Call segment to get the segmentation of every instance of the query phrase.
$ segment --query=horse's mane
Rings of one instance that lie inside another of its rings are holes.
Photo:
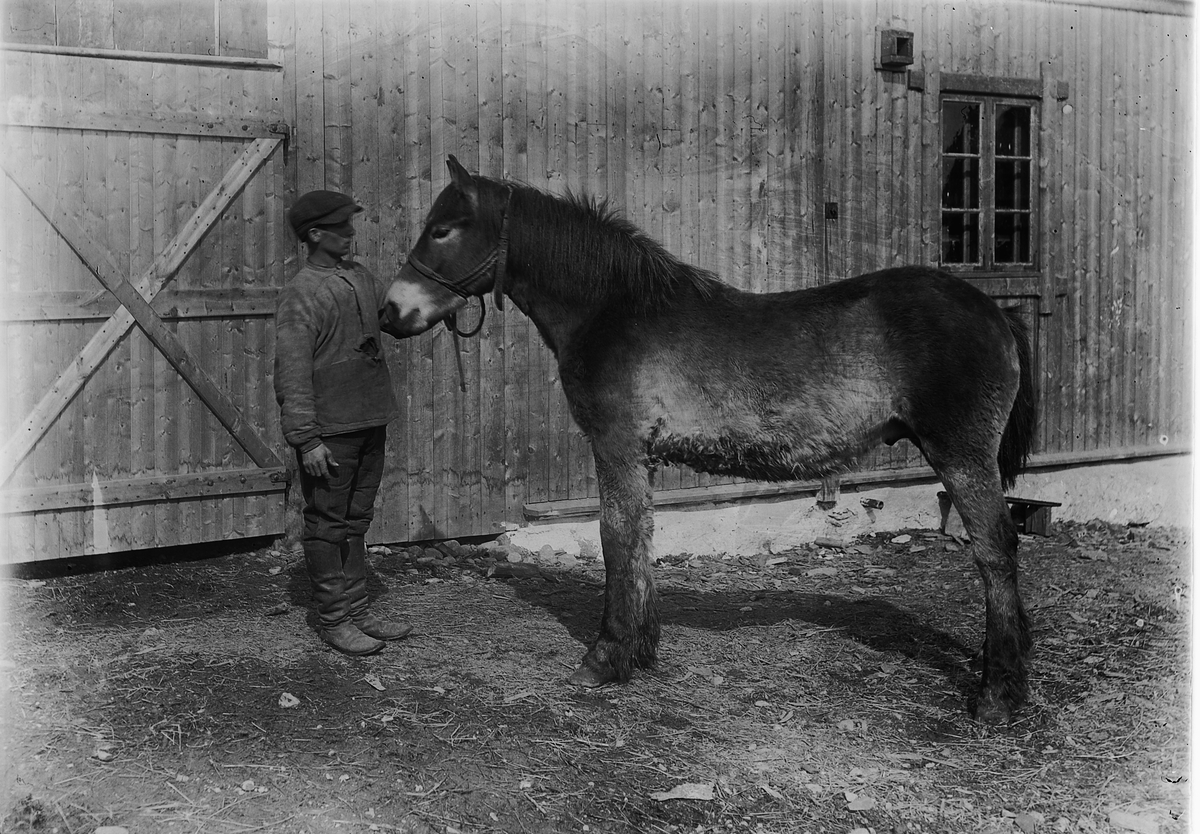
[[[712,273],[680,261],[623,216],[607,199],[568,191],[562,198],[530,186],[489,180],[500,188],[512,187],[510,234],[514,250],[521,249],[521,269],[542,293],[589,306],[618,302],[641,314],[660,308],[689,289],[707,298],[722,282]]]

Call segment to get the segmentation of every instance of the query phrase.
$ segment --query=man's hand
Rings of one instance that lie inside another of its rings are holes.
[[[331,451],[325,444],[322,443],[312,449],[302,454],[302,464],[305,471],[309,476],[328,479],[338,467],[335,459]]]

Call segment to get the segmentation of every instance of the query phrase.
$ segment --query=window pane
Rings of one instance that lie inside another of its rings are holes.
[[[1022,213],[998,213],[995,219],[995,263],[1030,263],[1030,240],[1029,215]]]
[[[978,263],[978,214],[962,212],[942,212],[942,264],[971,264]]]
[[[996,150],[996,155],[1030,157],[1030,117],[1031,111],[1028,106],[1006,105],[996,105]]]
[[[979,208],[979,170],[977,160],[966,158],[945,158],[943,162],[943,198],[942,203],[944,208]]]
[[[979,130],[980,108],[977,103],[947,99],[943,104],[943,152],[947,154],[979,154]]]
[[[1009,160],[997,160],[996,165],[996,173],[995,184],[997,209],[1030,209],[1030,172],[1029,163]]]

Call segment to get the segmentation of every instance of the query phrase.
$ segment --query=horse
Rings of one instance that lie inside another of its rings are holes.
[[[968,549],[982,578],[986,610],[981,677],[971,711],[981,723],[1004,724],[1027,701],[1031,626],[1018,589],[1018,535],[1003,495],[1028,460],[1036,421],[1029,334],[1020,317],[962,279],[923,265],[895,267],[801,290],[765,293],[744,292],[678,259],[595,196],[555,196],[530,186],[470,174],[450,155],[450,182],[440,193],[388,296],[394,316],[428,323],[447,318],[473,298],[491,293],[498,308],[506,297],[532,321],[557,360],[571,416],[590,441],[598,484],[606,595],[598,633],[569,681],[585,687],[628,682],[636,669],[654,665],[661,636],[652,563],[654,473],[662,465],[682,465],[706,473],[768,481],[820,478],[852,470],[868,450],[906,438],[917,447],[944,485],[969,535]]]

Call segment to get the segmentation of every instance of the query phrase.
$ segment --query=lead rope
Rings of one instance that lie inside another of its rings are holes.
[[[486,317],[487,308],[485,298],[480,295],[481,315],[476,327],[468,333],[464,333],[459,330],[457,324],[457,313],[452,313],[445,321],[446,328],[452,333],[454,341],[454,352],[460,380],[460,389],[462,393],[466,394],[465,372],[462,360],[462,354],[460,338],[469,338],[478,334],[481,330]]]

